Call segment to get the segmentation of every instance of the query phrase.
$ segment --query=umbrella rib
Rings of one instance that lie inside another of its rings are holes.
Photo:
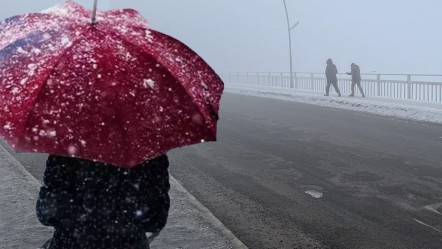
[[[114,31],[109,31],[108,34],[110,33],[122,40],[124,42],[133,46],[138,47],[136,45]],[[179,84],[187,95],[192,99],[192,103],[196,103],[193,101],[194,99],[187,89],[182,85],[184,84]],[[163,66],[171,75],[175,76],[169,69],[169,68],[164,65],[156,58],[155,58],[157,62]],[[205,116],[199,106],[195,104],[196,108],[203,118],[207,121]],[[153,55],[144,49],[141,51],[148,55]],[[214,112],[214,110],[206,110],[211,114]],[[156,31],[147,29],[144,30],[147,30],[159,33],[161,32]],[[209,104],[211,108],[212,109],[214,109],[211,104],[210,102]],[[169,37],[175,40],[177,40],[175,38],[168,36]],[[179,79],[180,78],[174,77],[178,80],[181,82]],[[213,118],[217,118],[214,115],[211,116],[214,116]],[[216,133],[216,131],[212,131],[215,133]],[[187,47],[187,46],[183,44],[183,45]],[[160,33],[163,34],[164,35],[166,34]]]

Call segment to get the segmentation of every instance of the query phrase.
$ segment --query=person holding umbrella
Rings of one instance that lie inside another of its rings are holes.
[[[365,97],[365,95],[361,85],[361,77],[360,70],[359,66],[354,63],[352,63],[351,66],[351,72],[347,72],[347,74],[352,76],[351,95],[350,93],[349,97],[354,97],[354,89],[355,85],[357,85],[362,95],[362,97]]]
[[[56,249],[83,248],[124,249],[122,248],[141,249],[149,248],[149,244],[166,225],[170,203],[168,192],[169,190],[168,159],[166,155],[162,155],[129,169],[114,167],[101,162],[64,156],[49,155],[44,176],[44,184],[41,188],[37,204],[37,216],[43,225],[55,227],[54,237],[46,243],[43,248]]]
[[[329,93],[330,85],[332,85],[340,98],[341,94],[337,84],[337,76],[336,76],[338,72],[336,65],[334,64],[333,63],[332,59],[328,58],[330,59],[327,59],[326,64],[327,64],[325,73],[326,75],[327,82],[326,89],[326,94],[323,96],[329,96]]]
[[[54,235],[43,247],[50,249],[147,249],[151,240],[165,227],[170,204],[167,151],[174,148],[209,141],[215,141],[220,100],[223,89],[223,81],[204,60],[180,41],[152,29],[137,11],[129,9],[102,12],[95,9],[91,11],[70,0],[65,3],[44,12],[15,16],[0,24],[0,135],[15,151],[26,152],[49,153],[46,168],[36,207],[37,216],[41,223],[55,228]]]

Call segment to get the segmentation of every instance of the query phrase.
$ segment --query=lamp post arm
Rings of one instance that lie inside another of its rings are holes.
[[[292,30],[297,26],[299,26],[297,25],[301,22],[299,21],[298,20],[295,24],[294,23],[290,29],[291,30]]]

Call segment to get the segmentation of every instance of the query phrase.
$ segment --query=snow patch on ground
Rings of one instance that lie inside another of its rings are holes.
[[[263,97],[282,100],[316,105],[362,112],[387,116],[435,123],[442,124],[442,103],[434,103],[400,99],[395,99],[367,96],[366,98],[358,97],[352,97],[344,96],[340,97],[334,96],[332,92],[329,97],[323,96],[323,93],[296,90],[279,88],[273,88],[260,86],[226,83],[226,92]]]
[[[311,195],[310,196],[314,198],[319,198],[323,197],[323,193],[320,192],[315,190],[309,190],[304,193]]]

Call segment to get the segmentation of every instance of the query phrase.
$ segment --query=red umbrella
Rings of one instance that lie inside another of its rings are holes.
[[[1,23],[0,34],[0,136],[16,150],[24,152],[43,152],[53,154],[71,156],[100,161],[123,167],[132,167],[143,161],[157,156],[173,148],[196,143],[216,140],[216,122],[218,118],[219,103],[223,89],[223,83],[216,73],[194,52],[178,40],[149,28],[147,23],[137,11],[128,9],[96,13],[96,22],[91,22],[91,16],[95,14],[72,1],[42,12],[12,17]]]

